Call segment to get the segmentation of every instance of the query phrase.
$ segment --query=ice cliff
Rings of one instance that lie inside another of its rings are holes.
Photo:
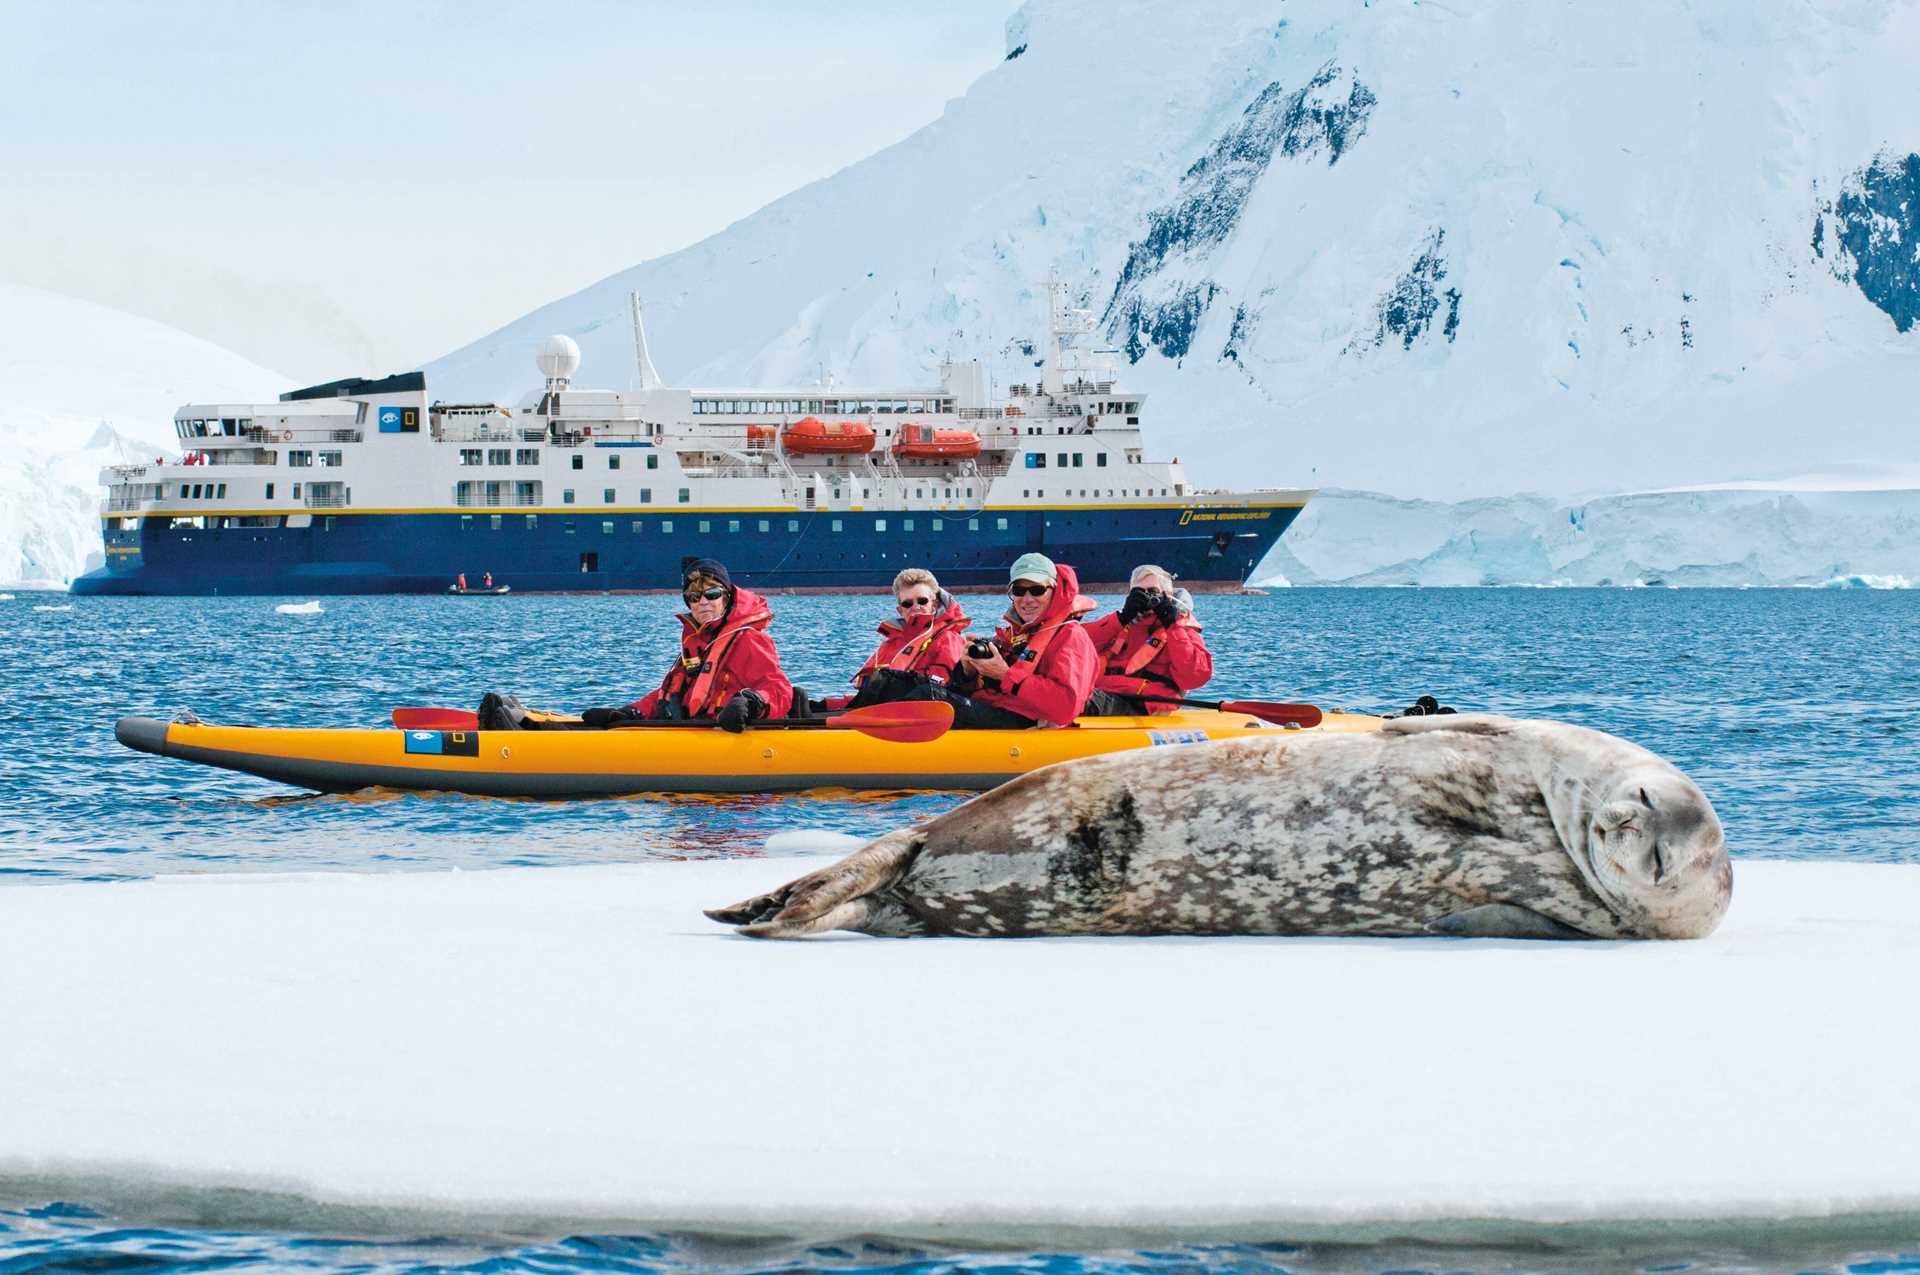
[[[1785,485],[1631,493],[1576,500],[1523,496],[1447,502],[1400,499],[1372,492],[1322,491],[1261,566],[1255,584],[1390,586],[1598,585],[1908,587],[1920,582],[1920,469],[1905,475],[1808,477]]]
[[[102,560],[98,471],[104,466],[178,453],[171,422],[175,408],[187,402],[270,400],[288,385],[283,378],[210,343],[152,321],[34,288],[0,283],[0,586],[61,587]]]

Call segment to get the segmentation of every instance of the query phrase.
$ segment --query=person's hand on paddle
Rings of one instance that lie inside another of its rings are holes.
[[[734,695],[716,717],[716,724],[730,733],[741,733],[749,723],[765,718],[769,708],[768,701],[753,690],[742,690]]]

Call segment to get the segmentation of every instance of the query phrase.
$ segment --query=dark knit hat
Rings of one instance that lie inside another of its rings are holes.
[[[727,568],[715,559],[688,557],[682,559],[683,590],[699,577],[708,578],[732,591],[734,586]]]

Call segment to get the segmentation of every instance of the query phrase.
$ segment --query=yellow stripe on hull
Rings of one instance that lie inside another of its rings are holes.
[[[323,791],[347,791],[376,786],[501,796],[564,797],[639,792],[778,792],[818,788],[982,790],[1055,762],[1138,748],[1185,745],[1279,729],[1246,715],[1197,710],[1147,718],[1090,718],[1070,729],[1011,731],[954,730],[928,743],[896,743],[838,729],[765,729],[734,735],[712,727],[644,728],[611,731],[413,732],[394,730],[260,728],[123,719],[115,733],[129,747]],[[1378,730],[1380,718],[1329,713],[1316,733]]]

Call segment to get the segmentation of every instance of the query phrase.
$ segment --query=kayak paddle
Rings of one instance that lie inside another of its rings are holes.
[[[765,719],[750,724],[750,729],[850,729],[875,738],[902,743],[928,742],[941,737],[951,728],[954,716],[953,705],[940,701],[902,701],[846,710],[824,718],[787,718]],[[711,721],[648,720],[623,723],[613,728],[617,730],[652,728],[711,726]]]
[[[952,705],[937,701],[911,701],[877,705],[845,711],[827,718],[769,719],[752,724],[754,729],[777,728],[849,729],[892,742],[926,742],[943,736],[953,723]],[[392,710],[392,724],[399,729],[467,731],[480,729],[477,714],[467,710],[433,707],[405,707]],[[613,729],[711,727],[711,720],[649,720],[624,723]],[[579,722],[579,717],[549,713],[539,715],[549,721]]]
[[[1171,704],[1211,709],[1254,716],[1271,723],[1309,728],[1319,725],[1323,717],[1322,710],[1312,704],[1257,701],[1207,701],[1194,699],[1141,696],[1145,702]]]

